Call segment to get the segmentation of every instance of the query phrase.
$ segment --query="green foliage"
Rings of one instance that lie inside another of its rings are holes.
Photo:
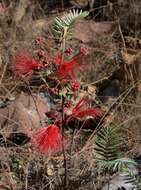
[[[96,146],[95,150],[96,152],[96,158],[98,162],[102,168],[110,168],[114,161],[118,159],[120,156],[118,148],[119,146],[119,139],[117,133],[117,129],[114,127],[106,127],[104,128],[103,128],[98,132],[97,137],[95,142]]]
[[[125,176],[124,177],[125,183],[126,183],[130,184],[128,183],[132,184],[132,187],[137,190],[140,190],[141,188],[141,177],[136,175],[132,172],[130,171],[132,170],[127,170]]]
[[[54,23],[53,27],[53,31],[55,38],[60,40],[61,42],[64,39],[70,39],[72,36],[72,31],[73,25],[77,20],[85,18],[87,15],[88,17],[89,12],[86,11],[82,12],[82,10],[78,11],[73,9],[70,13],[61,18],[56,17]]]
[[[101,169],[106,169],[107,171],[120,172],[125,174],[124,177],[125,182],[128,183],[132,184],[135,189],[137,190],[141,189],[141,178],[138,176],[137,176],[132,172],[130,167],[136,167],[137,165],[137,163],[133,160],[128,158],[122,157],[122,156],[119,150],[119,136],[118,132],[117,127],[113,126],[109,126],[109,127],[102,128],[97,134],[96,141],[95,139],[96,148],[95,146],[96,155],[96,159]]]
[[[12,164],[14,169],[17,170],[21,170],[24,166],[25,168],[26,159],[24,157],[18,156],[18,157],[14,155],[12,155],[11,158],[11,160],[13,164]]]
[[[132,165],[133,166],[137,166],[137,164],[134,160],[127,158],[121,157],[123,158],[116,159],[112,161],[109,161],[107,164],[108,171],[109,170],[111,170],[115,172],[117,171],[121,171],[121,172],[125,171],[125,168],[127,168]]]

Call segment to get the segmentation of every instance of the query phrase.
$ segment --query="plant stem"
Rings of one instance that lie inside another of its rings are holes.
[[[107,190],[110,190],[110,175],[108,173],[108,185]]]
[[[64,0],[61,0],[61,7],[63,11],[64,9]]]
[[[68,182],[67,167],[67,163],[65,151],[64,146],[64,124],[65,126],[64,117],[64,108],[65,98],[62,94],[62,129],[61,129],[63,134],[62,139],[62,149],[64,160],[64,167],[65,171],[64,186],[67,187],[68,186]]]

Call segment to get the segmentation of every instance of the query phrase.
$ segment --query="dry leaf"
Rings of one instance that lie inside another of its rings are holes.
[[[27,0],[20,0],[20,1],[17,7],[16,8],[14,15],[14,19],[16,23],[21,21],[21,20],[24,16],[26,12],[26,10],[29,4],[29,1]]]
[[[134,64],[137,58],[137,55],[135,54],[130,54],[126,52],[123,52],[122,50],[122,54],[123,58],[128,65]]]
[[[96,96],[96,86],[92,85],[88,85],[87,88],[88,95],[94,100],[95,100]]]

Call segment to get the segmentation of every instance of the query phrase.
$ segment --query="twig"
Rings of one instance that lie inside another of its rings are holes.
[[[63,11],[64,9],[64,0],[61,0],[61,7]]]
[[[1,84],[3,79],[8,65],[8,62],[7,61],[5,65],[4,66],[4,67],[1,77],[0,82],[0,86]]]

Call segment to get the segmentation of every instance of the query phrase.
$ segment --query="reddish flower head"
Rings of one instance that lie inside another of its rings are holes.
[[[88,102],[88,98],[87,97],[83,97],[76,105],[73,109],[72,112],[72,114],[74,114],[83,110],[87,109],[89,105]]]
[[[72,112],[69,117],[68,120],[70,120],[72,118],[80,118],[78,119],[84,118],[89,116],[95,118],[102,117],[103,113],[103,111],[99,108],[95,107],[97,108],[89,108],[88,100],[86,98],[82,98],[78,103],[72,110]]]
[[[76,78],[76,73],[79,69],[80,71],[82,67],[82,65],[78,63],[76,58],[73,58],[73,59],[69,61],[65,60],[62,60],[62,56],[57,56],[56,60],[55,58],[54,61],[55,65],[58,67],[57,70],[57,74],[59,78],[64,79],[71,79],[75,80]]]
[[[81,51],[70,60],[66,60],[62,55],[58,55],[55,57],[53,62],[57,69],[57,74],[59,78],[64,79],[69,79],[76,80],[76,75],[78,70],[79,71],[84,67],[84,63],[83,65],[81,58],[85,55],[86,55],[85,51],[83,48]],[[72,51],[68,52],[68,53],[72,53],[70,52]],[[66,55],[66,52],[65,53]]]
[[[48,154],[49,153],[55,153],[59,151],[61,151],[62,147],[62,143],[64,142],[62,138],[63,137],[61,132],[58,126],[51,124],[53,125],[48,125],[48,127],[40,128],[40,130],[33,136],[32,141],[35,146],[40,150],[40,152]]]
[[[76,71],[80,70],[81,69],[81,65],[74,60],[68,62],[66,61],[64,61],[64,62],[60,67],[58,70],[57,75],[58,73],[58,76],[64,79],[70,78],[72,79],[76,79]]]
[[[80,49],[80,53],[82,53],[84,55],[88,55],[89,51],[88,48],[84,47],[81,47]]]
[[[73,114],[73,117],[80,118],[87,117],[88,116],[96,118],[101,117],[103,115],[103,111],[99,108],[89,108],[85,110],[76,111],[78,112],[73,112],[72,116]]]
[[[32,58],[26,53],[24,52],[20,52],[22,53],[17,54],[13,60],[12,65],[12,69],[15,74],[22,75],[30,74],[36,69],[40,69],[42,66],[42,64],[37,61],[36,61]]]

